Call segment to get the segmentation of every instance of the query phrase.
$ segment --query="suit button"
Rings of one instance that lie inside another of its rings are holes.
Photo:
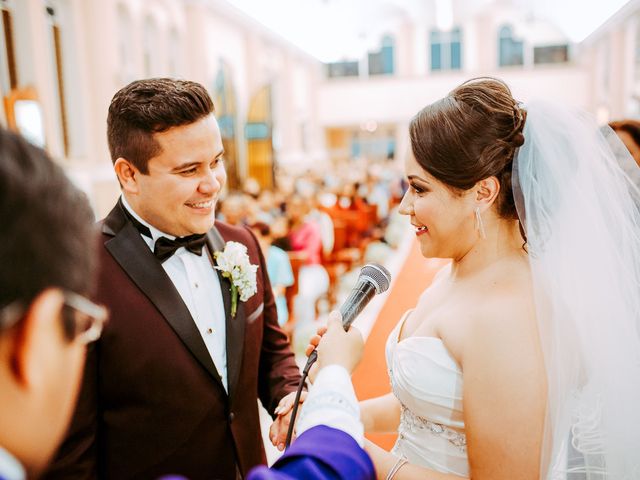
[[[235,418],[235,414],[234,412],[230,412],[228,417],[229,423],[232,423],[233,422]]]

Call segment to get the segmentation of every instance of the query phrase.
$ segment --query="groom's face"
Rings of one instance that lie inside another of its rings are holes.
[[[127,197],[138,214],[153,226],[166,233],[177,236],[184,236],[196,233],[205,233],[213,226],[215,218],[215,208],[219,193],[226,181],[226,174],[223,163],[223,146],[220,132],[215,116],[212,114],[191,124],[171,128],[167,131],[154,134],[154,138],[161,147],[161,153],[148,161],[148,174],[136,173],[136,193]]]

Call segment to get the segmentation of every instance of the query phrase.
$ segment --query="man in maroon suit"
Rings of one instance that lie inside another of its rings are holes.
[[[179,474],[192,479],[241,479],[252,467],[265,461],[260,432],[257,397],[272,415],[279,404],[289,404],[300,377],[285,335],[278,327],[275,304],[262,251],[249,229],[214,222],[215,204],[226,180],[221,136],[211,100],[203,86],[193,82],[164,79],[135,81],[114,95],[108,114],[108,140],[115,171],[122,189],[122,197],[102,223],[101,265],[96,299],[110,308],[111,320],[102,337],[89,352],[82,392],[70,431],[47,478],[82,479],[153,479],[166,474]],[[277,417],[274,435],[286,433],[288,419]]]

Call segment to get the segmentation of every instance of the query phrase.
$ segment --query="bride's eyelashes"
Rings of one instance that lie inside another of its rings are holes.
[[[414,183],[410,183],[410,186],[414,192],[418,195],[421,195],[425,193],[428,193],[430,190],[424,187],[422,187]]]

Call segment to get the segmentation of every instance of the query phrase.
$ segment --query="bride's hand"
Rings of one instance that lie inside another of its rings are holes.
[[[342,323],[342,318],[339,311],[334,311],[330,314],[327,326],[319,328],[316,335],[311,339],[306,351],[309,356],[315,348],[318,352],[318,360],[316,369],[333,364],[341,365],[351,373],[359,363],[364,349],[364,342],[360,331],[353,326],[345,333]]]

